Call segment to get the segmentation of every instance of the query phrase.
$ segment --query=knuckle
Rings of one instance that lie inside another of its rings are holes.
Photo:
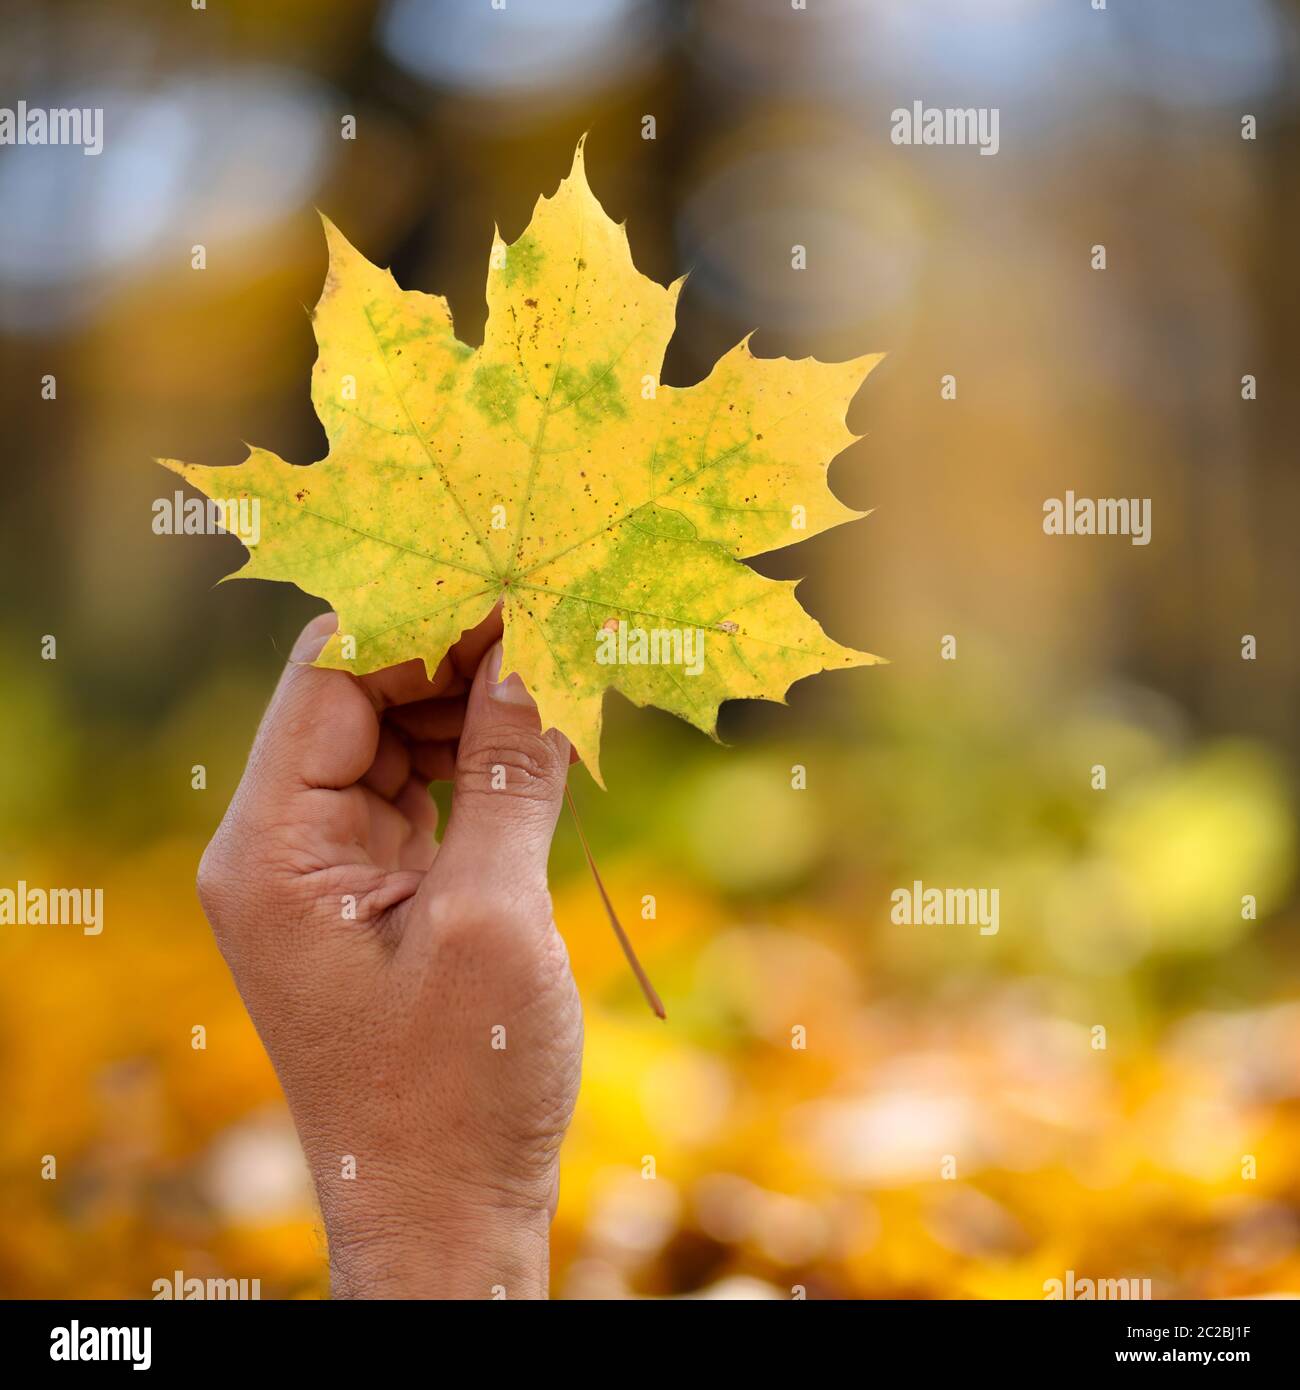
[[[234,870],[232,857],[222,832],[218,832],[202,854],[196,876],[196,887],[200,905],[222,955],[232,967],[239,912],[238,897],[239,874]]]
[[[500,959],[502,953],[522,942],[530,941],[551,919],[549,895],[544,890],[538,895],[514,895],[503,891],[469,892],[454,890],[437,896],[430,905],[430,919],[434,937],[442,950]]]
[[[567,758],[562,757],[554,743],[539,731],[514,731],[508,744],[490,735],[462,738],[458,761],[458,791],[477,794],[504,795],[525,800],[551,800],[567,771]]]
[[[229,813],[201,855],[196,875],[197,894],[202,908],[214,932],[220,939],[231,931],[250,901],[250,889],[259,878],[257,854],[251,850],[245,836],[232,832]]]
[[[196,885],[199,901],[210,921],[215,922],[221,915],[222,906],[228,895],[229,877],[226,857],[219,835],[208,844],[199,862],[196,878]]]
[[[438,938],[445,941],[462,938],[468,941],[476,941],[515,918],[518,912],[508,897],[499,893],[475,892],[452,892],[439,895],[430,906],[431,923]]]

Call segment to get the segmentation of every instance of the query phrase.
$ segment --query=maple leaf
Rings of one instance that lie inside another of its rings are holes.
[[[721,358],[705,380],[683,389],[659,382],[682,279],[665,288],[635,270],[624,228],[611,221],[588,187],[580,141],[571,172],[552,197],[539,199],[526,232],[509,247],[495,234],[487,281],[488,314],[482,347],[471,349],[456,338],[445,298],[399,288],[390,273],[371,264],[324,218],[330,268],[312,320],[319,348],[311,392],[330,444],[326,459],[303,468],[256,447],[242,464],[220,469],[159,459],[211,499],[259,502],[261,537],[237,577],[288,581],[330,602],[341,623],[315,664],[364,674],[419,656],[431,672],[458,636],[503,603],[503,674],[517,671],[537,703],[543,724],[566,734],[596,780],[605,689],[670,710],[714,737],[719,704],[729,698],[781,699],[792,682],[817,671],[880,661],[831,641],[795,599],[796,582],[762,578],[742,561],[863,515],[840,504],[825,482],[830,459],[856,439],[844,424],[848,403],[883,353],[840,363],[753,357],[747,338]]]

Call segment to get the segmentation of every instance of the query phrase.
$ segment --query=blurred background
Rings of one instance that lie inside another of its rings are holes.
[[[0,104],[103,106],[105,150],[0,147],[0,379],[5,437],[0,658],[0,884],[103,885],[106,930],[0,927],[0,1295],[143,1297],[170,1274],[260,1278],[263,1296],[319,1297],[327,1283],[313,1200],[277,1085],[197,906],[192,879],[294,635],[319,605],[286,585],[212,586],[242,560],[233,538],[153,535],[151,503],[174,489],[154,456],[233,464],[249,440],[305,464],[326,450],[308,395],[313,305],[326,267],[317,207],[404,286],[447,294],[463,340],[478,342],[493,222],[512,240],[567,168],[584,129],[591,184],[656,280],[691,270],[665,380],[688,384],[751,328],[758,355],[889,353],[849,414],[864,438],[832,467],[837,494],[872,517],[757,562],[769,575],[807,577],[800,596],[833,636],[893,663],[801,683],[786,706],[729,705],[720,748],[667,716],[609,701],[603,759],[610,791],[573,779],[594,851],[671,1017],[650,1017],[612,939],[567,820],[554,851],[555,904],[587,1008],[588,1048],[554,1240],[555,1297],[1042,1297],[1045,1279],[1149,1277],[1156,1297],[1300,1293],[1300,1018],[1296,892],[1297,305],[1300,300],[1300,54],[1296,7],[1270,0],[907,0],[507,0],[210,0],[209,5],[43,2],[0,7]],[[1152,498],[1152,543],[1044,536],[1041,505],[1065,493]],[[913,882],[1000,887],[1000,932],[891,924],[890,892]],[[999,107],[1001,151],[892,145],[889,112],[913,103]]]

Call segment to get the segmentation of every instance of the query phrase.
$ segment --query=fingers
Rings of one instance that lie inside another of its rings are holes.
[[[362,778],[363,785],[369,787],[381,797],[391,801],[395,798],[405,785],[412,772],[411,753],[407,745],[392,728],[381,724],[376,754],[373,762]]]
[[[486,652],[501,639],[503,632],[502,605],[498,604],[478,627],[465,632],[453,647],[449,655],[458,674],[465,679],[467,689],[472,682]]]
[[[499,605],[478,626],[462,634],[452,648],[442,659],[432,677],[427,676],[424,662],[418,659],[360,677],[360,683],[380,713],[396,706],[407,706],[463,694],[468,688],[485,652],[502,634],[501,609]],[[418,734],[421,738],[446,737],[450,735]]]
[[[485,894],[495,890],[532,903],[546,901],[547,861],[569,765],[570,744],[557,730],[542,732],[535,704],[516,674],[497,684],[502,652],[499,642],[492,646],[480,664],[470,693],[456,758],[452,810],[439,860],[437,892],[454,886]]]
[[[389,800],[395,798],[413,772],[424,775],[418,763],[440,767],[442,776],[449,776],[450,760],[421,745],[452,744],[459,735],[464,718],[466,678],[460,672],[460,646],[442,660],[432,680],[426,677],[423,662],[416,660],[361,677],[310,665],[338,624],[335,615],[327,612],[312,620],[296,641],[288,665],[260,727],[249,766],[250,779],[259,791],[272,795],[305,787],[341,789],[359,781]],[[479,628],[461,642],[482,641]]]
[[[346,672],[319,669],[310,665],[338,624],[335,614],[325,613],[312,620],[298,638],[285,671],[260,725],[241,790],[247,796],[277,800],[305,788],[342,789],[358,781],[373,763],[379,739],[379,721],[375,709],[355,679]]]
[[[411,779],[393,799],[384,798],[363,785],[352,789],[346,794],[357,799],[358,818],[362,820],[368,861],[387,871],[403,870],[428,871],[437,853],[437,844],[434,835],[437,823],[437,809],[423,784]]]
[[[456,740],[459,736],[464,722],[466,703],[464,699],[443,698],[423,700],[389,711],[386,717],[411,740],[435,742]]]
[[[467,689],[484,651],[502,635],[501,611],[499,605],[482,623],[462,635],[430,676],[424,661],[418,658],[355,678],[379,715],[393,708],[462,695]],[[295,650],[295,660],[307,662],[313,661],[337,625],[336,619],[326,628],[326,620],[334,615],[323,615],[310,625],[299,640],[311,655],[299,656]],[[419,733],[419,738],[450,737],[455,735]],[[316,642],[315,622],[321,622],[323,636]],[[312,635],[311,643],[306,642],[309,631]]]
[[[450,782],[454,778],[456,758],[456,745],[450,742],[416,743],[412,748],[412,764],[416,772],[427,784],[436,781]]]
[[[454,686],[460,685],[462,679],[449,654],[442,659],[431,679],[427,675],[423,659],[416,659],[356,678],[378,713],[382,713],[391,707],[442,696],[448,694]]]
[[[238,794],[223,825],[223,842],[236,861],[287,827],[295,827],[296,864],[366,860],[390,869],[427,870],[435,854],[436,809],[428,794],[429,781],[454,775],[457,742],[465,719],[466,662],[500,631],[499,615],[464,636],[429,679],[422,661],[413,661],[363,677],[311,665],[338,623],[330,612],[313,619],[301,633],[260,726]],[[347,798],[321,797],[322,792],[350,792]],[[299,832],[307,827],[313,832],[305,840]]]
[[[393,800],[393,805],[406,819],[412,828],[413,837],[428,848],[430,864],[437,847],[434,838],[438,821],[438,808],[430,796],[427,783],[419,777],[411,777],[401,791]],[[402,867],[415,867],[412,863]]]

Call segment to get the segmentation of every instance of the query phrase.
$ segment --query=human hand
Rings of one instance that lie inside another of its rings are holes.
[[[332,1289],[339,1297],[545,1297],[548,1233],[558,1189],[558,1152],[575,1104],[581,1063],[582,1017],[565,947],[552,921],[546,864],[570,760],[570,745],[556,730],[542,734],[536,710],[517,676],[498,686],[500,616],[463,636],[429,680],[419,660],[360,678],[310,666],[337,622],[326,613],[303,630],[258,732],[242,781],[200,865],[198,895],[284,1089],[314,1178],[329,1241]],[[441,847],[433,841],[437,814],[427,783],[453,777],[453,807]]]

